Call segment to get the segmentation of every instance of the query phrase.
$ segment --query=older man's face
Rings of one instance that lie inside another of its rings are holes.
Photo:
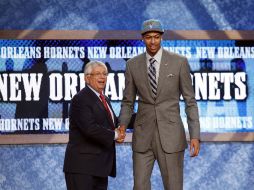
[[[154,56],[159,50],[161,46],[162,34],[158,32],[148,32],[143,35],[143,39],[146,46],[146,50],[149,55]]]
[[[104,89],[106,84],[108,72],[107,74],[107,69],[102,66],[97,66],[95,67],[94,67],[91,73],[85,76],[86,82],[88,84],[96,91],[99,93],[101,93]]]

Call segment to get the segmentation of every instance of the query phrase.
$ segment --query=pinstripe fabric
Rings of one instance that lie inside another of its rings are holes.
[[[157,92],[157,87],[156,76],[156,72],[155,65],[154,65],[156,61],[154,58],[150,58],[149,61],[150,64],[148,68],[148,75],[149,81],[151,88],[153,97],[156,98]]]

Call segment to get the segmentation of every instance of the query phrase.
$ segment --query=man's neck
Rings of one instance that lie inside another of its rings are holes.
[[[159,50],[154,53],[152,53],[148,51],[146,52],[152,57],[153,57],[160,51],[161,47],[158,49]]]

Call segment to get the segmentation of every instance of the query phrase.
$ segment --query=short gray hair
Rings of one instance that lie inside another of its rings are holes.
[[[107,69],[107,67],[103,62],[96,60],[92,61],[91,61],[87,63],[84,69],[84,74],[86,75],[91,74],[92,71],[95,67],[100,66],[105,68],[107,70],[105,71],[109,71]]]

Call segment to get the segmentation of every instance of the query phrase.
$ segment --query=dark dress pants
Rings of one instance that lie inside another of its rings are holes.
[[[65,173],[65,178],[66,182],[67,190],[107,190],[108,182],[108,177],[100,177],[83,174],[69,173]]]

